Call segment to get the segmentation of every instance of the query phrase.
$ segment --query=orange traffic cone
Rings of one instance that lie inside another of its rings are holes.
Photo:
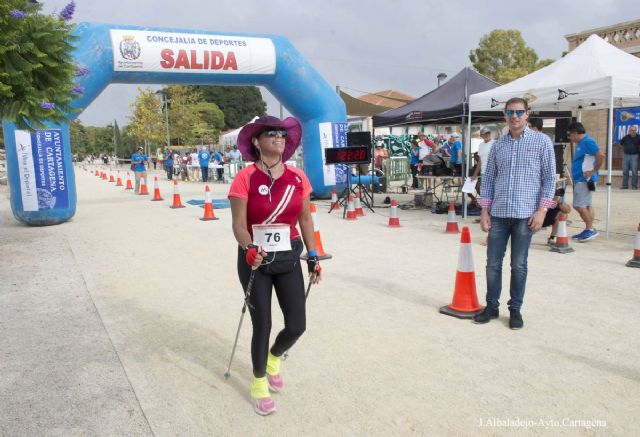
[[[471,241],[469,228],[465,226],[462,230],[458,264],[456,275],[455,285],[453,299],[450,305],[441,307],[439,311],[440,313],[464,319],[468,319],[481,312],[482,308],[478,301],[477,294]]]
[[[205,197],[204,212],[204,216],[200,220],[204,221],[215,220],[219,219],[215,217],[211,198],[210,193],[209,185],[207,183],[205,186]]]
[[[173,200],[173,204],[169,207],[173,209],[180,208],[185,208],[185,206],[181,204],[181,199],[178,184],[178,182],[175,178],[173,181],[174,187]]]
[[[114,177],[111,171],[109,175],[109,181],[107,182],[114,183],[116,182]]]
[[[157,177],[154,177],[154,195],[151,201],[162,201],[165,200],[161,197],[159,188],[158,183]]]
[[[101,177],[103,180],[107,180],[107,175],[106,171],[103,171]]]
[[[391,201],[390,215],[389,218],[388,227],[401,227],[398,215],[397,208],[398,204],[396,199],[392,200]]]
[[[356,215],[357,216],[363,216],[365,215],[361,204],[360,198],[360,194],[358,192],[355,196],[354,203],[354,207]]]
[[[133,190],[132,182],[130,177],[130,173],[128,171],[127,174],[127,181],[126,185],[125,190]]]
[[[120,171],[118,171],[117,174],[117,179],[116,186],[123,186],[122,180],[120,175]]]
[[[337,191],[336,189],[332,189],[331,196],[331,204],[329,212],[334,211],[332,210],[337,209],[339,208],[339,204],[337,195]]]
[[[450,202],[448,213],[447,222],[446,226],[445,233],[460,233],[458,226],[456,214],[455,209],[454,202]]]
[[[640,268],[640,224],[639,224],[637,229],[637,233],[635,243],[633,258],[626,263],[627,268],[628,267],[633,267]]]
[[[148,195],[149,193],[147,189],[145,178],[141,176],[140,179],[140,190],[138,194],[141,195]]]
[[[350,195],[348,197],[348,205],[346,215],[346,220],[355,220],[357,219],[355,210],[354,205],[353,197]]]
[[[550,248],[550,251],[561,253],[569,253],[574,252],[574,249],[569,246],[569,239],[567,231],[566,222],[567,216],[561,212],[558,216],[558,224],[557,231],[556,242],[554,246]]]
[[[315,248],[318,253],[318,257],[320,260],[327,259],[331,259],[332,255],[325,253],[322,243],[320,233],[320,229],[317,218],[317,212],[316,207],[314,203],[310,203],[310,211],[313,223],[314,233]],[[305,257],[302,259],[307,259]]]
[[[93,174],[97,177],[100,177],[100,173],[98,169],[96,169],[95,172],[95,174]]]

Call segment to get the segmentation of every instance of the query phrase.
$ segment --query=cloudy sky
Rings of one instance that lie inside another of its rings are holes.
[[[558,58],[568,46],[563,35],[640,18],[640,1],[597,0],[581,2],[573,0],[506,1],[440,0],[371,0],[367,2],[343,0],[300,1],[268,0],[107,0],[76,0],[75,22],[83,21],[202,30],[221,32],[276,34],[285,36],[333,87],[337,85],[354,96],[393,88],[417,97],[436,87],[436,74],[443,72],[450,76],[469,64],[468,52],[476,47],[481,37],[495,28],[520,30],[529,46],[536,50],[540,58]],[[116,118],[121,126],[125,124],[138,88],[133,85],[110,85],[79,118],[87,125],[104,125]],[[59,11],[69,0],[41,0],[46,12]],[[266,90],[262,89],[270,113],[278,116],[279,104]]]

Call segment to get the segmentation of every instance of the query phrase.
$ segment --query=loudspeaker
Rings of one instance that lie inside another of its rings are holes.
[[[363,132],[347,132],[347,147],[364,146],[368,146],[370,149],[372,145],[371,133],[367,131]]]
[[[574,117],[571,118],[560,118],[556,119],[555,128],[555,143],[566,143],[570,142],[568,136],[567,131],[568,125],[578,120]]]

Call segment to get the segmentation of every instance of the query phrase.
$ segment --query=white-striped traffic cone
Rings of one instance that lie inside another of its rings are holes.
[[[332,189],[331,194],[331,204],[329,212],[334,211],[332,210],[337,209],[339,208],[339,204],[337,195],[337,191],[336,189]]]
[[[151,201],[162,201],[165,200],[161,197],[159,188],[158,181],[157,177],[154,177],[154,195]]]
[[[140,178],[140,182],[139,195],[148,195],[149,193],[147,189],[145,178],[141,176]]]
[[[556,244],[550,248],[550,251],[560,253],[569,253],[574,252],[574,249],[569,246],[569,239],[566,224],[566,220],[567,216],[561,212],[558,216],[558,223],[556,240]]]
[[[471,318],[482,311],[482,307],[478,302],[475,277],[475,272],[473,259],[470,233],[469,228],[465,226],[462,230],[458,264],[455,283],[453,299],[450,305],[441,307],[439,311],[444,314],[460,318],[467,319]]]
[[[346,220],[356,220],[357,218],[354,206],[354,203],[353,198],[350,194],[348,197],[348,205],[346,215]]]
[[[388,227],[401,227],[400,223],[397,210],[398,208],[398,204],[396,199],[391,200],[390,214],[389,218]]]
[[[320,229],[317,216],[317,211],[316,207],[314,203],[310,203],[310,212],[313,223],[314,233],[314,237],[315,247],[318,254],[318,258],[321,260],[326,259],[331,259],[333,256],[325,252],[323,246],[320,234]],[[307,255],[304,255],[300,258],[307,259]]]
[[[204,212],[204,216],[199,220],[204,221],[217,220],[219,218],[215,217],[211,198],[209,185],[207,183],[205,186],[205,197]]]
[[[365,215],[361,204],[360,198],[360,194],[356,193],[354,200],[354,207],[356,215],[357,216],[363,216]]]
[[[640,225],[639,223],[637,230],[637,235],[636,235],[634,251],[633,258],[626,263],[627,268],[628,267],[633,267],[640,268]]]
[[[454,202],[450,202],[447,218],[447,222],[446,226],[445,233],[460,233],[459,229],[456,215]]]
[[[173,204],[169,207],[173,209],[180,208],[185,208],[185,206],[181,204],[181,199],[178,184],[178,182],[175,178],[173,181],[174,186],[173,199]]]

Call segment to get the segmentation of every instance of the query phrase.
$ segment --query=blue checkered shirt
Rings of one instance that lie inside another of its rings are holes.
[[[489,208],[489,213],[493,216],[503,218],[516,218],[521,219],[531,217],[539,207],[552,208],[556,205],[553,201],[555,189],[555,159],[553,145],[549,137],[542,133],[526,128],[519,139],[515,141],[509,133],[495,141],[488,156],[486,170],[481,179],[481,195],[478,202],[483,208]]]

